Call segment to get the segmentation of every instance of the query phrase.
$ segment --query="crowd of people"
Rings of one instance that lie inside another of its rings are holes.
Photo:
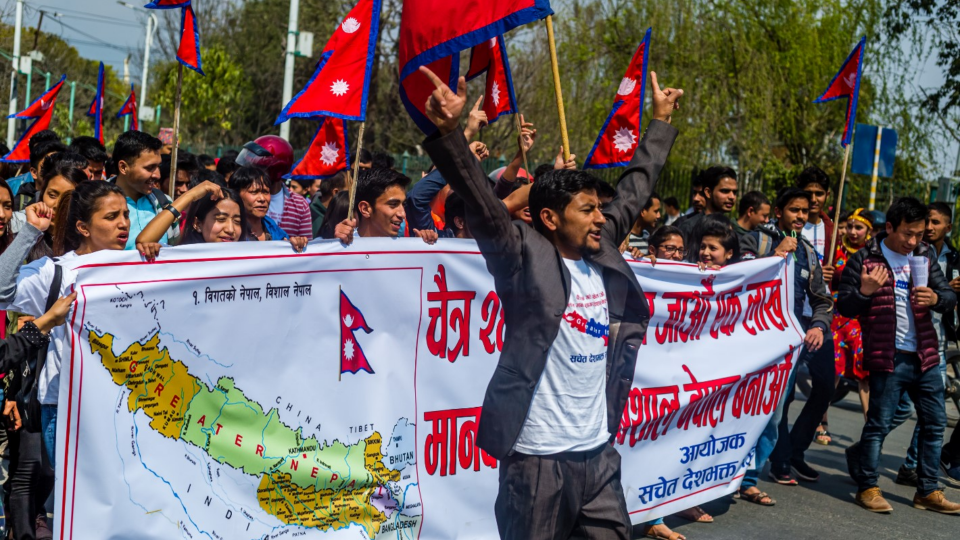
[[[877,486],[880,449],[886,435],[916,412],[919,420],[896,482],[916,487],[915,507],[946,513],[960,513],[960,505],[947,500],[939,482],[960,488],[960,435],[954,430],[945,445],[946,350],[957,338],[956,291],[960,291],[960,257],[949,241],[953,217],[950,205],[900,198],[884,213],[857,208],[843,213],[836,224],[828,216],[834,182],[819,168],[811,165],[773,199],[758,191],[740,194],[736,170],[725,166],[709,167],[695,178],[685,214],[676,198],[660,199],[653,187],[678,131],[669,124],[683,91],[658,88],[653,77],[654,120],[616,187],[577,169],[575,155],[526,172],[523,155],[537,143],[534,125],[523,120],[514,160],[488,177],[478,165],[490,152],[482,142],[471,140],[487,121],[475,107],[461,130],[464,94],[439,84],[426,109],[440,131],[423,143],[436,166],[415,183],[396,170],[389,155],[362,151],[356,180],[348,170],[323,180],[284,180],[294,161],[293,147],[283,138],[267,134],[217,159],[179,151],[173,179],[170,148],[148,133],[130,130],[118,136],[110,152],[94,138],[79,137],[66,144],[52,131],[40,131],[29,140],[30,164],[0,166],[0,302],[7,310],[0,331],[0,387],[5,425],[0,431],[2,499],[11,539],[49,538],[59,385],[75,274],[57,263],[101,250],[136,250],[149,262],[170,246],[241,241],[281,241],[300,253],[314,237],[350,243],[357,237],[417,237],[431,245],[446,238],[474,238],[486,258],[509,320],[501,364],[510,367],[490,382],[478,441],[487,452],[501,460],[501,490],[520,490],[528,471],[551,456],[576,454],[587,463],[587,479],[570,480],[577,472],[557,464],[541,489],[565,495],[585,480],[604,487],[589,501],[580,493],[566,525],[620,531],[625,517],[610,509],[586,519],[586,509],[604,497],[616,497],[620,477],[596,477],[612,463],[608,418],[619,418],[625,395],[603,387],[603,372],[570,371],[555,360],[563,346],[605,354],[606,347],[559,329],[552,312],[557,290],[628,290],[623,298],[607,298],[624,316],[611,351],[624,351],[617,372],[631,371],[649,316],[637,281],[628,284],[619,263],[631,258],[651,261],[688,261],[707,271],[759,257],[793,257],[795,313],[804,330],[802,359],[811,377],[811,391],[792,427],[788,421],[795,379],[755,446],[756,466],[744,476],[737,498],[766,507],[777,503],[757,485],[768,460],[770,480],[782,485],[818,482],[819,474],[804,458],[812,443],[832,444],[827,411],[841,377],[858,385],[865,423],[858,442],[846,450],[850,475],[858,487],[855,502],[874,513],[893,510]],[[552,499],[539,497],[531,506],[498,498],[497,519],[503,538],[561,538],[567,533],[537,528],[536,517]],[[674,540],[684,538],[659,520],[643,525],[647,536]],[[911,279],[911,256],[924,257],[930,276],[925,285]],[[520,408],[504,397],[517,390],[503,376],[527,377]],[[552,428],[541,422],[551,408],[577,417]],[[680,514],[693,522],[711,522],[714,518],[696,506]],[[565,264],[554,269],[534,261],[551,260],[555,250]],[[617,265],[600,261],[603,250],[619,251]],[[603,304],[592,317],[609,323],[614,316]],[[570,394],[592,404],[574,408],[561,397]],[[627,301],[641,307],[624,310]]]

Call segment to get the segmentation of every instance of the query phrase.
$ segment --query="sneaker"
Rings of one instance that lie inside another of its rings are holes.
[[[914,487],[918,487],[918,474],[916,468],[908,468],[904,465],[901,465],[894,483],[901,485]]]
[[[775,471],[772,466],[768,474],[769,478],[775,482],[781,485],[790,486],[795,486],[799,484],[792,476],[789,471],[783,472]]]
[[[956,489],[960,489],[960,465],[950,467],[948,463],[941,461],[940,466],[941,473],[940,476],[940,481],[948,486]]]
[[[791,460],[791,470],[796,477],[807,482],[817,482],[819,479],[819,473],[802,460]]]
[[[860,468],[860,460],[859,441],[850,446],[845,451],[848,474],[855,484],[857,482],[855,474]]]
[[[946,500],[942,490],[938,490],[925,497],[921,497],[919,493],[914,496],[913,503],[914,507],[918,509],[923,509],[937,512],[945,514],[960,514],[960,504],[954,503]]]
[[[856,503],[867,510],[876,513],[888,513],[892,512],[893,508],[884,498],[881,491],[878,487],[872,487],[856,493]],[[915,497],[915,505],[917,504]]]

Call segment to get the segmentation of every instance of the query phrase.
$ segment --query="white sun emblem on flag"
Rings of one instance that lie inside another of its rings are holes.
[[[355,348],[353,340],[348,337],[344,342],[343,350],[344,356],[348,360],[353,360],[355,355]]]
[[[348,17],[342,24],[342,28],[345,33],[351,34],[357,31],[361,26],[359,21],[352,17]]]
[[[630,129],[626,127],[624,127],[617,130],[613,138],[613,143],[617,151],[626,152],[634,146],[636,142],[636,138]]]
[[[345,95],[349,89],[349,86],[347,82],[341,79],[337,79],[331,86],[331,91],[334,95],[339,97]]]
[[[627,95],[631,94],[634,90],[636,86],[636,80],[632,78],[624,77],[621,82],[618,89],[618,95]]]
[[[495,81],[492,86],[491,91],[493,101],[495,106],[499,106],[500,100],[500,89],[498,83]]]
[[[325,165],[330,166],[337,162],[339,154],[339,149],[336,143],[332,142],[326,142],[321,149],[321,154],[320,159]],[[352,320],[348,322],[346,319],[352,319],[348,314],[344,321],[348,327],[352,324]]]

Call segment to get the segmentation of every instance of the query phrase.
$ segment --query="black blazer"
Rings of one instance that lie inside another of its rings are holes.
[[[549,240],[522,221],[512,221],[504,205],[494,192],[493,185],[470,150],[461,130],[442,136],[438,132],[425,140],[424,147],[447,182],[465,201],[467,223],[485,259],[504,309],[505,337],[499,363],[486,391],[478,433],[478,445],[495,458],[502,459],[511,453],[527,415],[536,386],[544,370],[549,349],[557,336],[570,293],[571,279],[558,250]],[[608,429],[611,435],[616,434],[633,379],[638,349],[643,340],[649,319],[648,304],[637,280],[618,249],[620,243],[627,235],[653,190],[678,131],[667,123],[655,120],[650,124],[631,162],[620,178],[615,199],[603,209],[607,221],[602,230],[600,252],[586,259],[601,268],[607,297],[610,321],[606,392]]]

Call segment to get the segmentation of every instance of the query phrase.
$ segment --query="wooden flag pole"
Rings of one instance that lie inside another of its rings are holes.
[[[528,181],[531,181],[531,172],[528,165],[527,160],[527,154],[524,145],[522,137],[522,123],[520,119],[521,116],[518,110],[514,115],[515,123],[518,130],[519,141],[518,141],[522,156],[523,159],[524,169],[526,172]]]
[[[365,126],[365,121],[360,123],[357,148],[357,156],[354,165],[353,176],[349,193],[349,203],[347,220],[351,220],[354,216],[354,209],[360,161],[360,156],[362,149],[362,143]]]
[[[551,65],[554,83],[563,148],[563,156],[565,161],[569,161],[570,157],[570,148],[563,102],[555,39],[552,19],[552,15],[548,15],[545,20],[547,29],[549,50],[551,59]]]
[[[838,222],[840,218],[842,198],[843,197],[845,181],[847,166],[852,145],[847,143],[844,155],[841,177],[837,195],[833,231],[831,236],[830,249],[828,256],[828,266],[832,266],[834,262],[836,250],[836,245],[839,227]]]
[[[178,71],[174,104],[173,145],[171,156],[169,183],[169,194],[171,201],[175,200],[175,194],[177,174],[177,165],[179,141],[179,134],[180,112],[182,95],[183,65],[178,62]]]

